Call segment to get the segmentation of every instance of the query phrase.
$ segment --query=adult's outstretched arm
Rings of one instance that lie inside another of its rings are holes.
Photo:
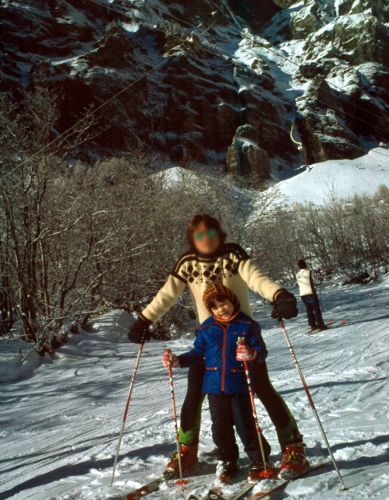
[[[130,327],[128,335],[130,342],[139,343],[143,340],[147,341],[151,338],[151,334],[149,330],[150,325],[158,320],[175,304],[185,288],[186,284],[178,278],[170,274],[167,280],[147,307],[143,310],[134,324]]]
[[[169,309],[176,303],[186,287],[186,283],[177,277],[170,274],[164,285],[163,285],[154,298],[142,312],[140,317],[152,323],[157,321],[168,312]]]
[[[292,294],[275,282],[264,272],[260,268],[252,259],[248,258],[239,263],[239,272],[242,278],[252,290],[256,292],[268,300],[273,304],[273,308],[272,317],[277,318],[279,314],[282,318],[289,319],[297,316],[298,312],[297,305],[297,301],[293,294]]]
[[[260,268],[253,259],[250,258],[240,261],[239,270],[240,275],[247,284],[249,288],[259,294],[266,299],[272,302],[276,293],[276,292],[281,289],[280,285],[276,283],[263,271]]]

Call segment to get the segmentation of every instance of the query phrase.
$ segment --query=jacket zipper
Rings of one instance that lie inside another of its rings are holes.
[[[225,385],[226,365],[226,355],[227,335],[227,327],[223,326],[222,326],[224,334],[223,337],[222,359],[222,377],[221,392],[223,392],[224,394],[225,389]]]

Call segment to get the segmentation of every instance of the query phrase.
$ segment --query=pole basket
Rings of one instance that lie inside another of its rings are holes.
[[[185,479],[177,479],[175,482],[176,485],[181,486],[185,486],[189,481]]]
[[[261,471],[259,475],[262,479],[269,479],[276,478],[277,476],[277,471],[274,469],[270,467]]]

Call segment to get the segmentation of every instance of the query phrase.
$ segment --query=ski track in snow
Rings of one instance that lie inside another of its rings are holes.
[[[121,450],[117,476],[114,488],[109,487],[114,454],[120,422],[137,349],[126,340],[126,331],[131,317],[120,311],[114,311],[96,320],[94,333],[77,335],[59,351],[54,362],[43,363],[26,379],[1,385],[1,416],[0,499],[104,499],[128,492],[154,477],[163,469],[167,456],[175,449],[168,380],[160,361],[162,351],[168,344],[176,352],[184,352],[193,342],[187,339],[148,343],[141,364]],[[383,283],[360,287],[325,288],[322,293],[326,320],[347,320],[349,324],[310,336],[306,335],[306,319],[300,302],[301,316],[296,320],[287,322],[287,327],[345,480],[352,489],[340,494],[336,475],[329,463],[308,477],[291,483],[271,498],[312,499],[383,499],[389,497],[388,440],[387,350],[389,282],[387,277]],[[307,446],[307,453],[312,463],[328,460],[325,447],[280,330],[269,318],[270,307],[262,305],[253,297],[257,318],[261,321],[269,352],[268,362],[272,381],[286,399],[298,421]],[[213,481],[214,463],[203,455],[204,461],[184,491],[165,487],[149,498],[187,498],[191,492],[204,493]],[[267,415],[258,402],[259,416],[265,433],[273,447],[272,458],[278,462],[280,454],[274,430]],[[200,449],[202,454],[212,449],[209,413],[205,402]],[[186,386],[186,370],[175,370],[178,407],[182,402]],[[247,464],[242,451],[242,463]]]

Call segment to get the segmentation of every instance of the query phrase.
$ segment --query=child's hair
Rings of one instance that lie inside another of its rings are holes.
[[[219,220],[206,213],[200,213],[195,215],[189,223],[187,227],[187,241],[190,248],[194,248],[194,240],[193,236],[195,229],[199,224],[203,223],[209,229],[213,229],[217,231],[220,237],[221,243],[222,245],[225,241],[227,235],[222,228]]]
[[[304,259],[300,259],[298,262],[298,267],[301,269],[307,269],[307,265]]]
[[[223,301],[226,299],[230,300],[234,306],[234,310],[237,311],[240,309],[240,305],[238,299],[234,293],[227,287],[220,283],[211,283],[207,288],[204,293],[203,298],[203,302],[207,309],[211,312],[215,305],[215,301]]]
[[[217,308],[217,302],[223,302],[226,300],[230,300],[224,295],[218,295],[210,300],[208,304],[209,304],[210,309],[214,309]]]

